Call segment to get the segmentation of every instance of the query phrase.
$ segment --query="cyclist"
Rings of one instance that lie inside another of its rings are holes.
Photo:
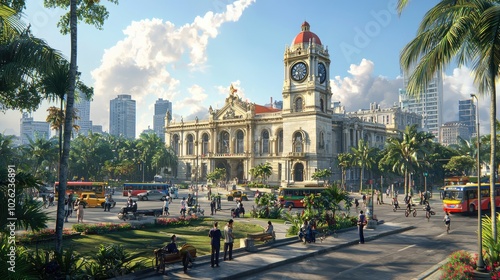
[[[424,202],[425,206],[426,216],[428,220],[429,220],[429,219],[431,216],[431,209],[430,205],[428,201],[426,201]]]
[[[444,221],[447,232],[448,234],[450,230],[451,219],[450,216],[448,212],[445,212],[445,215],[443,221]]]

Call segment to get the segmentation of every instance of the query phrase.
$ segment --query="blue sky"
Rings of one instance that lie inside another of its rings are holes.
[[[307,21],[329,51],[331,60],[330,73],[334,101],[341,101],[348,111],[369,107],[370,102],[376,102],[387,108],[398,101],[398,89],[402,86],[399,58],[400,51],[414,36],[422,17],[438,0],[412,1],[400,17],[395,12],[396,0],[383,1],[363,0],[354,1],[322,0],[303,1],[293,0],[235,0],[214,1],[192,0],[174,1],[170,0],[122,1],[117,5],[101,0],[111,13],[102,30],[83,24],[78,25],[78,65],[85,83],[96,90],[91,107],[91,119],[107,131],[109,122],[109,101],[119,94],[130,94],[137,102],[137,134],[152,125],[154,103],[159,97],[173,101],[174,118],[187,120],[206,117],[209,105],[215,108],[222,106],[232,83],[237,89],[240,96],[258,104],[269,103],[270,99],[281,100],[283,77],[283,55],[285,49],[299,32],[302,21]],[[31,0],[27,7],[25,20],[31,24],[33,33],[69,57],[70,37],[60,35],[56,25],[63,11],[43,8],[43,0]],[[445,76],[445,102],[444,121],[457,120],[458,100],[468,98],[475,90],[468,69],[454,69],[450,67]],[[0,132],[19,135],[20,112],[9,111],[0,115]],[[36,120],[45,120],[47,103],[33,114]],[[480,98],[484,105],[481,114],[482,123],[487,125],[486,99]]]

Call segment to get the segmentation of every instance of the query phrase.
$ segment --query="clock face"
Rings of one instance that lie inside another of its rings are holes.
[[[326,78],[326,68],[324,64],[323,63],[319,63],[318,66],[318,74],[320,83],[323,84],[325,82]]]
[[[306,64],[302,62],[299,62],[292,66],[291,73],[292,79],[296,81],[300,81],[304,79],[307,75],[307,69]]]

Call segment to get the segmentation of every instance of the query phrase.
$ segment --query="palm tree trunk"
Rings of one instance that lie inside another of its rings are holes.
[[[497,137],[496,136],[496,90],[495,75],[492,74],[490,78],[491,80],[491,85],[490,90],[491,94],[490,117],[490,131],[491,135],[490,141],[491,145],[490,158],[490,201],[491,209],[492,231],[492,235],[496,243],[497,241],[497,223],[496,214],[495,191],[496,175],[498,168],[495,161]],[[489,69],[495,69],[494,67]]]
[[[364,169],[363,166],[360,170],[360,193],[362,192],[363,186],[363,177]]]
[[[72,115],[74,103],[74,94],[76,83],[77,57],[77,16],[76,12],[77,4],[77,0],[70,0],[70,24],[71,44],[70,67],[70,72],[69,79],[70,83],[69,91],[67,94],[66,111],[64,125],[64,135],[63,150],[60,167],[58,198],[58,204],[56,224],[56,238],[55,251],[60,254],[62,253],[62,237],[64,222],[64,204],[68,173],[68,164],[72,127],[73,116]]]
[[[408,193],[407,191],[408,187],[407,189],[408,183],[408,173],[407,169],[405,169],[404,174],[404,191],[405,197]]]

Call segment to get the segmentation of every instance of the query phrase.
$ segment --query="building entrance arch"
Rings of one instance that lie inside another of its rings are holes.
[[[304,165],[301,163],[296,163],[294,167],[294,179],[292,179],[296,182],[300,182],[304,181]]]

